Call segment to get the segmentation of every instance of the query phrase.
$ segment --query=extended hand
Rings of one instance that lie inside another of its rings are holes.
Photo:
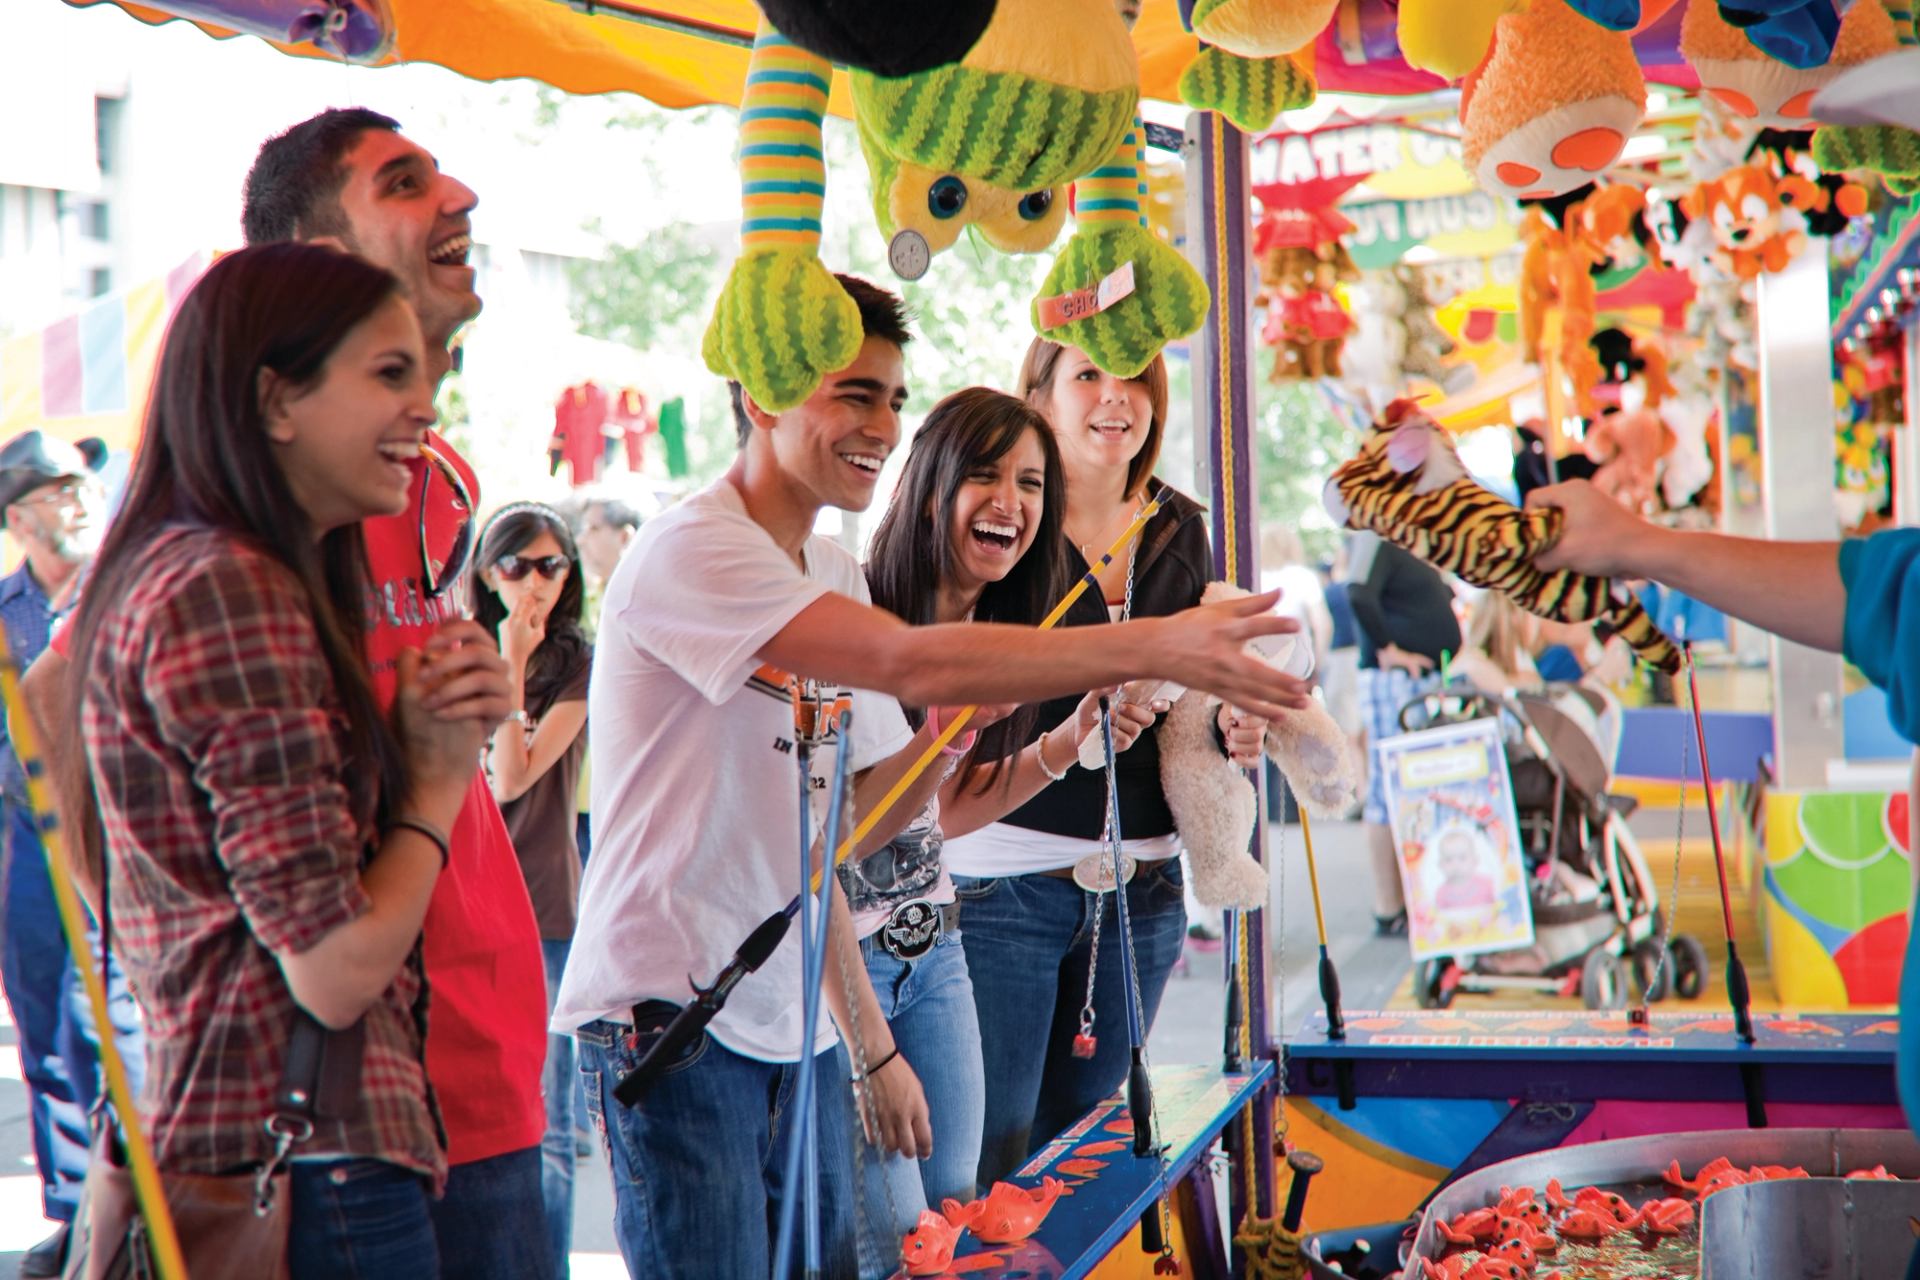
[[[867,1077],[867,1085],[872,1097],[874,1114],[870,1117],[863,1108],[861,1118],[867,1141],[885,1152],[895,1152],[910,1159],[924,1159],[932,1156],[933,1148],[929,1109],[921,1083],[904,1056],[897,1056]]]
[[[1636,564],[1638,551],[1648,533],[1657,529],[1585,480],[1575,480],[1530,491],[1526,504],[1529,509],[1557,508],[1565,514],[1563,534],[1552,549],[1535,557],[1535,566],[1550,573],[1561,569],[1607,577],[1636,576],[1645,572]]]
[[[1299,632],[1299,621],[1271,613],[1281,594],[1277,590],[1196,607],[1164,619],[1168,643],[1152,656],[1164,659],[1165,674],[1192,688],[1199,688],[1256,715],[1271,718],[1285,709],[1304,709],[1309,703],[1308,683],[1275,669],[1256,653],[1246,651],[1247,642],[1258,636]]]

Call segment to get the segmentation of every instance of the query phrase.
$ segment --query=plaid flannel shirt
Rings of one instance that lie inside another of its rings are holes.
[[[283,565],[229,533],[175,529],[153,542],[125,600],[103,617],[88,670],[82,725],[109,847],[112,939],[147,1021],[147,1086],[142,1108],[161,1167],[182,1172],[226,1172],[264,1161],[273,1148],[264,1128],[281,1075],[296,1004],[273,953],[300,953],[371,909],[358,877],[367,834],[344,783],[343,732],[331,679],[299,583]],[[295,1154],[374,1157],[419,1171],[438,1186],[445,1177],[444,1142],[423,1068],[425,987],[417,951],[367,1012],[359,1110],[343,1120],[322,1122]]]

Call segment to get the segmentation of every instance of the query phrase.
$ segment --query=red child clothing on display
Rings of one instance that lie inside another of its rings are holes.
[[[604,454],[605,430],[609,416],[609,400],[606,392],[591,381],[564,390],[555,406],[555,427],[547,449],[554,471],[564,459],[570,467],[570,484],[576,488],[590,484],[598,478]]]
[[[645,437],[658,431],[657,423],[652,417],[646,395],[632,388],[624,388],[614,397],[608,413],[609,429],[623,438],[629,470],[637,474],[643,472]]]

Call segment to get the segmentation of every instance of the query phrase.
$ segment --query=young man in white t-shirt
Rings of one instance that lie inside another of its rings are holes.
[[[820,508],[866,509],[885,458],[899,443],[907,329],[897,297],[844,275],[867,335],[857,357],[794,410],[770,414],[733,386],[741,453],[723,479],[645,526],[607,586],[589,702],[596,840],[552,1028],[579,1036],[589,1107],[604,1126],[614,1172],[617,1232],[628,1269],[656,1280],[768,1275],[800,1057],[815,1053],[822,1187],[847,1187],[857,1153],[848,1059],[834,1030],[860,1032],[879,1123],[875,1143],[913,1158],[932,1151],[926,1104],[912,1065],[898,1055],[868,981],[836,882],[822,1000],[833,1022],[805,1029],[796,933],[737,987],[706,1033],[631,1109],[613,1099],[614,1084],[636,1066],[696,983],[710,983],[750,931],[799,892],[798,811],[789,674],[852,691],[855,809],[864,811],[901,777],[931,737],[910,732],[895,699],[919,706],[1033,700],[1155,675],[1207,690],[1262,716],[1306,704],[1305,687],[1243,651],[1246,640],[1295,626],[1270,614],[1271,594],[1124,625],[1050,632],[987,624],[912,628],[871,606],[858,562],[812,530]],[[827,1275],[854,1274],[853,1206],[831,1196],[821,1209]],[[929,797],[941,771],[928,770],[855,855],[880,847]],[[831,745],[814,752],[815,835],[835,757]]]

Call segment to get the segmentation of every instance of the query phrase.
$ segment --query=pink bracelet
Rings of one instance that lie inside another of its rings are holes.
[[[970,729],[964,734],[941,748],[941,754],[949,756],[961,756],[972,750],[977,737],[977,730]],[[927,710],[927,725],[933,736],[937,739],[943,731],[940,714],[940,708],[929,706]]]

